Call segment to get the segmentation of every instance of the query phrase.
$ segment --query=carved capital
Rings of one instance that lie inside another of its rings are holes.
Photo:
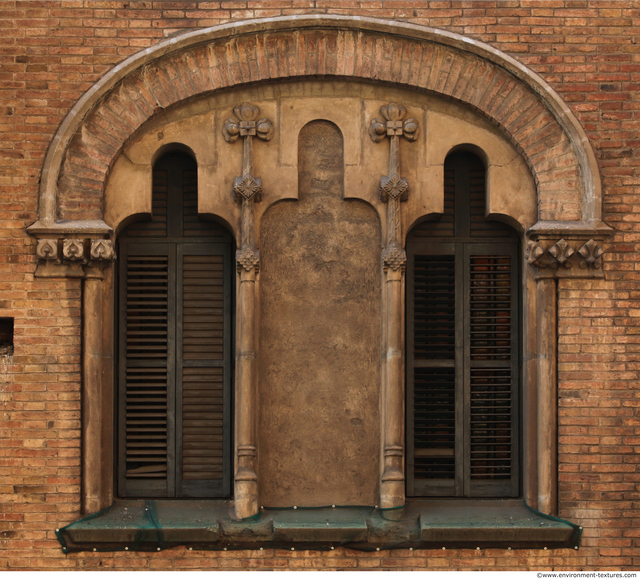
[[[242,177],[236,177],[234,181],[234,185],[233,189],[234,193],[234,198],[236,202],[241,201],[244,199],[248,200],[252,199],[257,202],[261,201],[262,197],[262,180],[259,178],[255,178],[250,175]]]
[[[382,257],[384,269],[392,269],[394,272],[400,269],[404,270],[407,262],[407,257],[404,249],[392,246],[382,251]]]
[[[246,271],[250,271],[253,269],[258,270],[260,260],[259,251],[250,249],[246,249],[242,250],[238,250],[236,253],[236,257],[237,265],[238,269],[245,269]]]
[[[54,260],[60,263],[58,248],[58,239],[38,239],[37,243],[36,254],[39,259],[48,260]]]
[[[90,260],[112,261],[116,259],[116,255],[113,241],[109,240],[92,240],[90,248]]]
[[[597,243],[594,239],[589,239],[578,251],[580,258],[580,267],[584,269],[589,267],[597,269],[601,268],[602,262],[601,258],[604,252],[602,248]]]

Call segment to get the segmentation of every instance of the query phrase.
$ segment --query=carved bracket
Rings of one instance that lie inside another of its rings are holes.
[[[602,275],[602,256],[604,252],[598,242],[593,239],[587,241],[575,240],[571,243],[564,239],[556,240],[528,241],[526,253],[526,259],[530,265],[537,268],[540,274],[544,274],[565,277],[581,277],[586,275],[590,277]],[[573,267],[577,264],[578,268]]]
[[[580,256],[580,266],[582,269],[591,267],[597,269],[601,268],[602,264],[602,256],[604,252],[602,248],[592,239],[590,239],[577,251]]]

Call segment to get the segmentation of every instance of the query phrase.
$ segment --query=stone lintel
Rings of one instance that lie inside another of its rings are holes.
[[[539,221],[530,228],[527,232],[527,237],[534,240],[555,239],[563,238],[567,240],[594,239],[605,239],[615,234],[614,230],[601,220],[595,220],[591,221]]]
[[[99,236],[104,237],[113,235],[113,229],[102,220],[69,220],[50,222],[41,219],[25,229],[31,235],[38,238],[48,236],[68,237],[73,236],[90,236],[94,237]]]

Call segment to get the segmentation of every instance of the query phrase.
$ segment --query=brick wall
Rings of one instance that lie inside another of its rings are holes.
[[[637,568],[640,562],[639,462],[640,393],[637,377],[640,336],[639,260],[634,253],[640,241],[639,159],[640,135],[640,6],[634,1],[541,0],[501,1],[291,0],[214,2],[88,1],[0,1],[0,317],[15,317],[15,355],[0,359],[0,569],[53,568],[329,568],[532,569]],[[562,281],[559,286],[560,515],[585,527],[581,551],[395,551],[367,554],[340,549],[326,553],[278,551],[212,553],[175,549],[155,554],[127,553],[62,554],[52,530],[79,518],[80,462],[79,424],[80,282],[34,279],[35,247],[23,228],[36,220],[38,176],[51,136],[74,102],[103,74],[126,57],[174,33],[241,19],[305,13],[355,14],[408,21],[457,32],[493,45],[536,71],[560,93],[583,124],[597,153],[603,179],[606,221],[618,231],[606,250],[606,281]]]

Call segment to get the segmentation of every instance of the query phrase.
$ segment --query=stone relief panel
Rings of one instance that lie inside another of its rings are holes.
[[[604,251],[602,247],[604,241],[591,239],[586,240],[578,238],[568,241],[564,239],[557,240],[553,239],[531,240],[527,242],[526,257],[529,264],[536,269],[539,277],[603,277],[602,258]]]
[[[259,381],[259,461],[261,505],[280,505],[375,504],[379,464],[379,419],[381,280],[381,225],[377,213],[365,202],[343,199],[343,138],[337,126],[326,121],[313,121],[302,129],[299,140],[299,201],[274,204],[264,216],[261,228],[261,307]]]

